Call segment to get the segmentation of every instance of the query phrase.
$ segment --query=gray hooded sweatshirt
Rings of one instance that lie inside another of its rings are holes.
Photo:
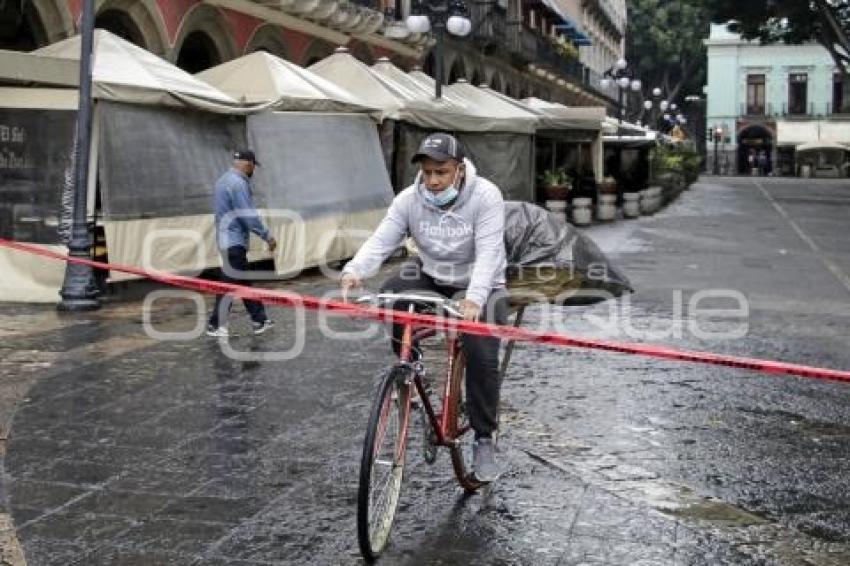
[[[375,274],[381,265],[397,248],[409,233],[418,248],[424,272],[439,284],[467,289],[466,298],[483,307],[491,291],[505,286],[506,254],[504,244],[504,206],[501,192],[492,182],[477,176],[475,167],[470,160],[465,159],[465,181],[454,204],[445,210],[428,203],[425,198],[427,189],[421,184],[421,174],[417,175],[414,183],[396,196],[380,225],[343,270],[364,279]]]

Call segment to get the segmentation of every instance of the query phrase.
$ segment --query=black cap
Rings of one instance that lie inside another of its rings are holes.
[[[444,133],[434,133],[423,139],[417,152],[412,158],[412,162],[415,163],[426,157],[440,162],[444,162],[453,159],[462,162],[465,156],[463,150],[456,138],[451,135]]]
[[[233,157],[234,160],[240,160],[249,161],[253,163],[258,166],[260,165],[256,158],[254,151],[249,149],[245,149],[243,150],[238,150],[234,152]]]

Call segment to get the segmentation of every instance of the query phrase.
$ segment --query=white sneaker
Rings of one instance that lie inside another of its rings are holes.
[[[209,324],[206,331],[206,335],[212,337],[227,337],[230,335],[228,329],[223,326],[216,328],[210,325]]]
[[[270,319],[266,319],[263,323],[259,324],[255,323],[252,323],[253,328],[253,332],[256,336],[264,333],[268,330],[274,327],[274,322]]]

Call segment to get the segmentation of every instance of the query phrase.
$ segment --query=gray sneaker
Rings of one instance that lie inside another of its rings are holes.
[[[495,447],[492,438],[483,437],[476,440],[473,444],[473,474],[475,479],[483,483],[488,483],[497,480],[501,473],[495,457]]]

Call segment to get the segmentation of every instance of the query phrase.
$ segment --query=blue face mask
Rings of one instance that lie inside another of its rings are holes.
[[[434,206],[441,207],[445,206],[457,198],[459,191],[455,186],[452,186],[437,194],[426,191],[425,196],[426,201]]]
[[[460,171],[457,171],[453,184],[441,192],[436,194],[435,194],[425,189],[425,198],[428,203],[438,207],[442,207],[448,205],[458,197],[459,191],[457,184]]]

